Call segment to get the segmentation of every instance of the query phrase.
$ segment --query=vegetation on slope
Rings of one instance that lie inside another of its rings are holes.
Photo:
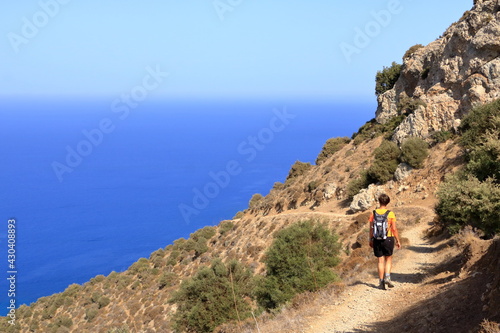
[[[440,188],[438,195],[440,199],[436,207],[437,212],[442,220],[453,233],[466,225],[470,225],[479,229],[486,233],[486,237],[500,232],[500,100],[497,101],[475,108],[464,119],[460,128],[462,135],[459,142],[464,147],[467,163],[464,169],[453,175],[449,176]]]

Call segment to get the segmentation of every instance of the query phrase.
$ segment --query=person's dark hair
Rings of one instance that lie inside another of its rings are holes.
[[[389,204],[390,202],[390,197],[386,194],[384,193],[379,196],[378,200],[380,204],[380,205],[385,206]]]

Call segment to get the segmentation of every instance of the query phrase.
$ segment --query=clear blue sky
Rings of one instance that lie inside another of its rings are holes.
[[[80,1],[72,0],[9,1],[3,0],[0,15],[0,95],[42,96],[116,96],[146,82],[154,96],[185,97],[299,97],[347,99],[374,99],[374,75],[378,70],[394,61],[401,62],[401,57],[408,48],[417,43],[426,44],[436,39],[453,22],[472,7],[472,0],[369,0],[347,1],[319,0],[276,0],[266,1],[244,0],[175,0],[139,0]],[[161,84],[156,85],[153,78],[148,78],[148,70],[168,72],[168,76],[161,75]],[[341,45],[357,48],[347,57]],[[372,36],[359,37],[359,30]]]

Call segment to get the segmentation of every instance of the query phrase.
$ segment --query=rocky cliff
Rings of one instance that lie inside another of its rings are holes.
[[[461,19],[451,25],[440,38],[426,46],[417,46],[405,55],[400,77],[393,88],[378,97],[378,108],[376,112],[376,119],[380,124],[395,116],[406,113],[410,113],[394,132],[393,140],[400,142],[406,137],[413,136],[425,138],[438,131],[456,130],[462,118],[473,106],[489,102],[500,97],[500,3],[496,0],[478,0],[470,11],[465,12]],[[410,111],[406,108],[410,103],[416,108]]]

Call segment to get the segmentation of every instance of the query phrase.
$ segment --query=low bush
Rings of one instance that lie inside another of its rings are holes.
[[[278,232],[272,244],[266,253],[264,261],[266,265],[266,276],[259,280],[255,293],[258,303],[266,309],[273,309],[292,299],[296,294],[307,291],[315,291],[336,280],[336,276],[331,268],[339,263],[338,256],[340,247],[337,236],[333,234],[323,225],[309,220],[297,223]]]
[[[204,238],[207,240],[211,238],[216,234],[216,230],[215,227],[209,226],[203,228],[198,230],[190,235],[191,238],[195,241],[196,241],[200,238]]]
[[[366,188],[370,184],[368,175],[367,171],[363,171],[354,179],[348,183],[346,191],[349,199],[352,200],[354,196],[358,194],[362,189]]]
[[[309,163],[306,163],[298,161],[296,161],[292,166],[287,177],[287,181],[290,180],[294,179],[302,175],[308,171],[313,166]]]
[[[422,139],[415,137],[411,137],[404,140],[401,146],[401,155],[400,160],[414,168],[419,169],[423,167],[425,160],[429,154],[428,143]]]
[[[424,47],[422,44],[418,44],[411,46],[405,53],[403,57],[403,61],[404,60],[410,57],[418,50]]]
[[[368,178],[370,183],[379,183],[383,184],[392,179],[399,163],[400,151],[398,147],[395,143],[390,141],[384,140],[379,147],[374,150],[375,159],[372,164],[369,168],[367,172]]]
[[[352,136],[354,145],[358,145],[364,141],[372,139],[381,135],[385,134],[385,139],[389,139],[393,134],[394,131],[401,123],[406,117],[407,115],[402,114],[393,117],[389,119],[383,124],[377,122],[375,118],[366,123]]]
[[[262,201],[264,197],[261,194],[257,193],[253,195],[249,202],[249,207],[250,209],[254,209],[258,208],[259,205]]]
[[[467,168],[470,173],[475,175],[480,180],[484,180],[492,176],[498,183],[500,180],[500,108],[500,100],[475,108],[464,118],[460,127],[462,134],[460,141],[461,145],[466,149],[466,156],[468,163]]]
[[[462,120],[460,131],[462,135],[459,141],[464,148],[467,162],[465,168],[456,174],[448,177],[438,191],[439,202],[436,206],[436,210],[441,219],[451,231],[457,231],[464,226],[469,225],[482,229],[489,237],[500,232],[500,115],[500,99],[490,103],[475,108]]]
[[[440,143],[446,142],[447,140],[451,139],[453,135],[452,134],[450,131],[435,131],[437,132],[433,132],[430,137],[433,145]]]
[[[452,230],[458,231],[462,226],[469,225],[481,229],[489,236],[500,232],[500,185],[495,183],[491,177],[482,182],[473,176],[461,173],[448,177],[440,187],[438,194],[439,201],[436,207],[436,211],[444,223]]]
[[[350,138],[346,137],[340,137],[336,138],[332,138],[326,141],[326,142],[316,160],[316,164],[319,165],[325,160],[329,157],[331,156],[341,149],[350,142]]]
[[[231,221],[224,221],[220,223],[219,228],[219,232],[222,236],[223,235],[230,231],[234,228],[235,224]]]
[[[210,267],[204,267],[191,278],[184,280],[179,288],[170,301],[177,304],[177,310],[173,317],[175,328],[180,331],[199,332],[211,332],[218,326],[229,321],[246,319],[252,314],[249,299],[253,285],[253,278],[250,270],[237,261],[232,261],[226,265],[219,259],[213,261]]]
[[[428,106],[425,102],[420,99],[407,97],[406,96],[402,98],[401,98],[397,104],[397,109],[399,114],[404,115],[408,115],[413,113],[421,106]]]

